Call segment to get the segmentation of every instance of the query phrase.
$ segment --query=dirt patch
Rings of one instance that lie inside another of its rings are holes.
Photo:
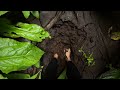
[[[52,39],[43,41],[42,43],[38,44],[39,47],[43,49],[46,53],[43,57],[43,63],[45,67],[44,69],[45,69],[47,65],[48,65],[51,60],[52,56],[53,58],[54,53],[58,53],[59,57],[58,75],[64,68],[65,66],[65,57],[64,48],[71,48],[72,55],[71,56],[73,63],[75,63],[75,64],[78,68],[81,73],[81,71],[84,65],[83,63],[84,63],[82,59],[82,54],[77,51],[81,48],[81,47],[85,40],[87,35],[85,31],[83,30],[85,29],[78,29],[73,23],[68,21],[64,22],[61,21],[61,20],[57,22],[53,27],[53,28],[49,30],[49,32],[52,37]]]

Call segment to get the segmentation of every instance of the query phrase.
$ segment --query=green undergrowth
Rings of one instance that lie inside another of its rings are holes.
[[[38,79],[41,79],[41,72],[43,68],[43,66],[40,66],[41,57],[42,57],[45,52],[41,49],[36,46],[32,43],[31,42],[36,42],[41,42],[47,38],[51,38],[50,34],[44,28],[39,25],[33,23],[33,24],[26,23],[20,22],[17,23],[13,25],[10,20],[3,16],[7,13],[11,11],[0,11],[0,15],[2,18],[0,17],[0,69],[2,72],[0,75],[0,79],[36,79],[38,76]],[[17,71],[25,70],[34,65],[37,68],[41,69],[35,74],[36,75],[30,76],[29,74],[21,73],[14,73]],[[23,14],[26,19],[29,18],[30,14],[31,14],[37,18],[40,18],[40,12],[38,11],[22,11]],[[21,37],[25,39],[30,40],[22,42],[16,40],[16,38],[20,38]]]

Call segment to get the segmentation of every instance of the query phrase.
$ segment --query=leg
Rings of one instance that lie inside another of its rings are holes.
[[[54,54],[54,58],[53,59],[48,65],[46,69],[44,74],[41,75],[42,79],[57,79],[57,76],[56,78],[58,63],[57,65],[58,61],[57,63],[58,55],[59,54]]]
[[[77,68],[72,62],[73,61],[68,61],[67,64],[67,72],[66,72],[68,79],[80,79],[81,78],[80,73]]]

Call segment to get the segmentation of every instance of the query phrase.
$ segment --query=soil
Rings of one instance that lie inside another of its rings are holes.
[[[67,48],[71,48],[72,55],[71,56],[73,63],[75,63],[75,64],[80,70],[78,71],[82,71],[83,65],[85,64],[82,64],[84,60],[82,60],[82,54],[78,52],[78,51],[84,42],[86,38],[86,31],[85,33],[84,29],[79,29],[71,22],[65,21],[67,22],[62,22],[61,20],[59,21],[53,26],[51,30],[49,30],[50,35],[51,33],[52,39],[48,40],[44,40],[43,42],[44,44],[41,43],[37,45],[42,49],[45,50],[46,54],[45,53],[43,61],[45,67],[46,66],[47,66],[51,60],[54,54],[57,53],[58,53],[59,57],[58,62],[59,60],[58,72],[58,76],[59,74],[65,67],[65,56],[64,49]]]

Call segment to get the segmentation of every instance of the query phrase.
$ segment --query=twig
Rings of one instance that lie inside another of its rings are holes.
[[[48,30],[57,22],[60,17],[64,12],[65,11],[58,11],[56,15],[45,27],[46,30]]]

